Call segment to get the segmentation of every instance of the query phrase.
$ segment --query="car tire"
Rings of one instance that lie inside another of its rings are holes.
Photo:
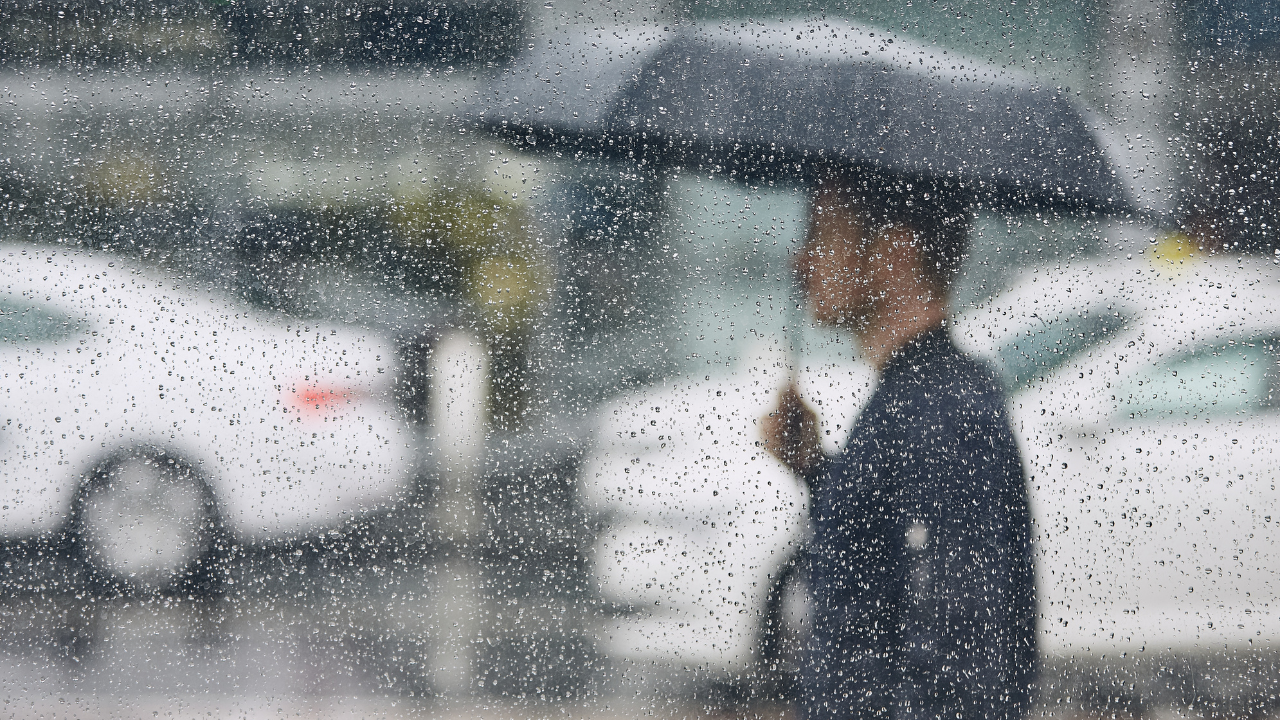
[[[67,535],[70,551],[92,593],[99,596],[158,595],[204,598],[221,593],[230,548],[210,486],[190,464],[160,448],[132,449],[112,455],[91,471],[74,499]]]

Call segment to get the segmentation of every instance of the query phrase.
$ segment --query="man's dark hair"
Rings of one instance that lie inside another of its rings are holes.
[[[949,187],[945,181],[908,179],[842,170],[826,172],[818,182],[818,191],[834,195],[835,201],[852,208],[865,220],[868,232],[875,233],[892,226],[908,227],[916,232],[926,274],[943,292],[948,290],[967,252],[972,217],[965,196],[957,188]]]

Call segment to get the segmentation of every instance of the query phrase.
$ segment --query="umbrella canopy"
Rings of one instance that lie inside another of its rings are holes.
[[[973,197],[989,196],[1014,205],[1080,205],[1104,211],[1129,211],[1135,206],[1114,173],[1086,113],[1074,104],[1061,88],[1043,86],[992,63],[965,58],[941,48],[886,35],[876,29],[835,21],[691,26],[677,29],[616,29],[555,37],[518,58],[468,112],[484,126],[526,141],[576,145],[676,162],[722,163],[745,170],[838,162],[906,178],[955,179]]]

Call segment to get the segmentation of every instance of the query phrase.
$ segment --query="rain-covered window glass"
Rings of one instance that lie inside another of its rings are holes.
[[[1277,720],[1280,707],[1277,395],[1280,378],[1280,100],[1280,10],[1265,0],[111,0],[0,0],[0,697],[13,717],[369,717],[448,716],[1026,720]]]

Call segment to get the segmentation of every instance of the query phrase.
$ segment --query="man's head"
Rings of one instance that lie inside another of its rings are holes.
[[[931,188],[925,190],[906,182],[870,190],[870,184],[841,180],[823,182],[813,197],[808,238],[795,261],[810,304],[819,323],[857,327],[894,309],[887,306],[913,300],[929,303],[943,303],[966,248],[970,217],[964,206]]]

